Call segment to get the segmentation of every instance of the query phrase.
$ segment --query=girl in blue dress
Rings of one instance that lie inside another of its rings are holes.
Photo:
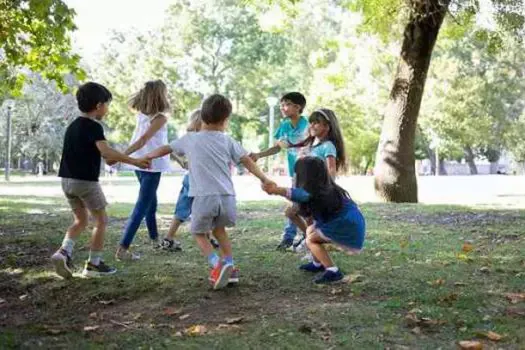
[[[338,246],[348,253],[353,254],[360,252],[363,246],[365,238],[365,220],[361,212],[356,204],[345,190],[336,184],[330,175],[325,161],[315,156],[308,156],[298,160],[295,166],[296,178],[296,188],[283,188],[273,184],[262,186],[268,194],[280,195],[298,204],[300,218],[310,219],[311,225],[307,226],[306,233],[306,239],[307,245],[313,256],[313,261],[300,266],[301,270],[319,273],[313,281],[318,284],[329,283],[341,280],[345,276],[333,262],[323,244],[331,243]]]

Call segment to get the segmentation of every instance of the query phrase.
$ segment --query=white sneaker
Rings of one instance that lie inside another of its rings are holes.
[[[293,252],[298,253],[305,252],[307,251],[306,240],[306,239],[302,238],[298,243],[293,245]]]
[[[120,249],[116,251],[115,258],[118,261],[133,261],[140,260],[141,257],[140,254],[131,252],[128,250]]]
[[[314,260],[312,255],[311,252],[308,251],[307,254],[304,255],[301,259],[302,261],[306,261],[311,262]]]

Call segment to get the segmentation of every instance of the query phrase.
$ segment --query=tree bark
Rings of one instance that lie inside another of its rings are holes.
[[[473,152],[470,146],[466,146],[464,147],[465,159],[469,167],[470,173],[472,175],[476,175],[478,174],[477,167],[474,160],[475,157]]]
[[[376,193],[382,200],[390,202],[418,202],[417,183],[415,171],[414,141],[418,115],[432,52],[442,23],[451,0],[431,0],[423,1],[413,0],[408,3],[413,8],[409,21],[404,30],[404,37],[400,57],[394,82],[384,117],[383,127],[377,152],[374,182]]]

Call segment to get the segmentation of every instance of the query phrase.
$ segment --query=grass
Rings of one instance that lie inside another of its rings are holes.
[[[524,211],[477,210],[465,207],[410,205],[363,204],[368,230],[366,248],[362,254],[350,257],[333,251],[336,262],[349,278],[345,283],[329,286],[314,286],[310,276],[298,271],[299,257],[291,253],[279,253],[274,250],[283,224],[281,212],[283,205],[277,202],[240,203],[238,225],[231,233],[236,261],[241,269],[241,285],[214,292],[208,288],[206,264],[184,228],[182,233],[184,252],[167,253],[150,249],[144,228],[137,235],[134,248],[145,255],[139,264],[116,263],[111,257],[132,206],[118,203],[111,205],[106,254],[108,263],[117,265],[119,273],[112,278],[62,280],[53,274],[48,258],[60,243],[71,218],[65,201],[49,198],[3,196],[0,200],[0,348],[89,348],[266,349],[273,348],[304,349],[347,348],[360,349],[453,349],[460,340],[479,340],[488,348],[518,349],[525,347],[525,300],[505,293],[525,293],[525,257]],[[88,253],[88,233],[76,245],[74,261],[79,270]],[[160,223],[163,233],[167,230],[173,206],[160,206]],[[485,338],[488,330],[501,335],[502,339],[496,342]]]

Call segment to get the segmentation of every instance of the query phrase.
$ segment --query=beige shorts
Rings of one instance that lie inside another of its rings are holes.
[[[99,182],[67,178],[62,178],[62,189],[72,209],[85,208],[92,210],[99,210],[104,209],[107,205],[106,199]]]
[[[231,195],[211,195],[209,196],[198,196],[193,198],[191,214],[191,225],[190,230],[192,234],[204,234],[216,228],[227,227],[231,227],[235,226],[236,220],[236,197]]]

